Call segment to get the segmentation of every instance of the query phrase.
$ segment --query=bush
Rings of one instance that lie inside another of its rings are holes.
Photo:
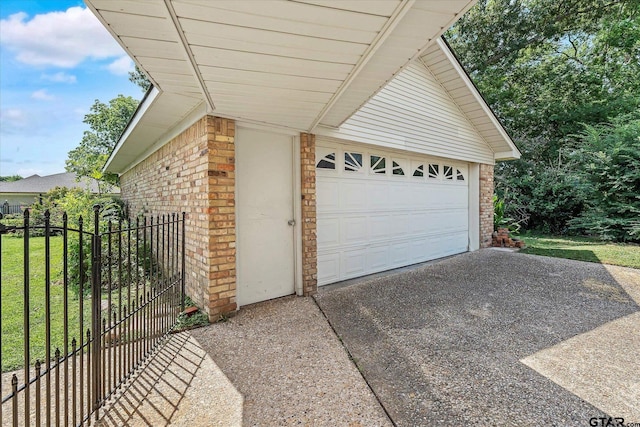
[[[578,160],[582,170],[583,179],[590,184],[588,196],[586,201],[587,207],[580,215],[569,221],[570,229],[586,234],[593,235],[605,240],[640,242],[640,112],[615,119],[612,123],[595,126],[584,125],[585,131],[577,137],[575,156]]]
[[[66,212],[68,228],[79,230],[81,222],[83,231],[82,244],[82,257],[80,257],[80,250],[81,242],[78,232],[70,231],[68,235],[69,284],[76,295],[80,295],[80,282],[85,284],[82,294],[88,293],[91,286],[91,235],[95,230],[95,213],[94,206],[98,206],[99,222],[99,233],[107,230],[109,221],[119,221],[122,217],[122,202],[118,199],[105,196],[96,195],[86,190],[76,188],[70,189],[62,187],[58,187],[44,195],[41,202],[34,204],[30,213],[30,225],[37,227],[29,233],[34,236],[44,235],[45,213],[49,211],[52,234],[62,234],[64,216]],[[104,249],[102,263],[108,263]]]
[[[494,232],[501,228],[506,228],[512,233],[517,234],[521,227],[520,223],[512,218],[505,215],[506,210],[505,201],[506,200],[498,198],[495,194],[493,197],[494,213]]]
[[[559,156],[555,162],[545,164],[524,159],[505,164],[504,162],[497,165],[496,182],[496,192],[499,198],[504,199],[505,203],[505,216],[512,218],[521,225],[526,225],[528,229],[554,234],[566,234],[569,230],[567,226],[568,221],[578,216],[584,209],[586,193],[585,184],[582,177],[576,169],[576,162],[567,156]]]

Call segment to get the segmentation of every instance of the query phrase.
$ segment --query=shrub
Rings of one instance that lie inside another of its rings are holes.
[[[615,119],[611,124],[604,124],[596,126],[584,125],[584,131],[577,138],[575,157],[577,158],[582,168],[583,179],[590,184],[588,196],[586,201],[587,207],[581,215],[569,221],[571,229],[586,234],[593,235],[605,240],[626,241],[640,241],[640,112]]]

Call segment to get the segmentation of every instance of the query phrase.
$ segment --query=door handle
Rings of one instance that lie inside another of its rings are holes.
[[[290,219],[292,220],[288,220],[288,222],[287,222],[289,226],[294,226],[296,222],[295,221],[294,219]]]

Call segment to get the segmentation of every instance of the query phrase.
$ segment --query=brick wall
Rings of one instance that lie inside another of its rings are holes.
[[[217,320],[221,314],[236,310],[235,291],[236,287],[235,254],[235,126],[232,120],[205,116],[133,168],[121,176],[121,196],[128,204],[131,217],[140,214],[161,214],[186,211],[186,291],[198,305],[207,311],[211,320]]]
[[[494,169],[493,165],[485,164],[480,164],[480,170],[479,174],[480,188],[480,247],[483,248],[490,247],[492,243],[493,223],[493,212],[494,174]]]
[[[311,295],[317,291],[317,245],[316,222],[316,180],[315,157],[315,135],[311,134],[301,133],[300,137],[301,181],[301,189],[302,201],[301,205],[302,233],[302,267],[303,291],[305,296]]]

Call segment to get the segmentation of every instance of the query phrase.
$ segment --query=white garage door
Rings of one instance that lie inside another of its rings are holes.
[[[319,142],[316,152],[317,198],[318,283],[322,285],[421,262],[467,251],[469,239],[468,226],[468,165],[454,161],[438,160],[420,156],[365,147]]]

